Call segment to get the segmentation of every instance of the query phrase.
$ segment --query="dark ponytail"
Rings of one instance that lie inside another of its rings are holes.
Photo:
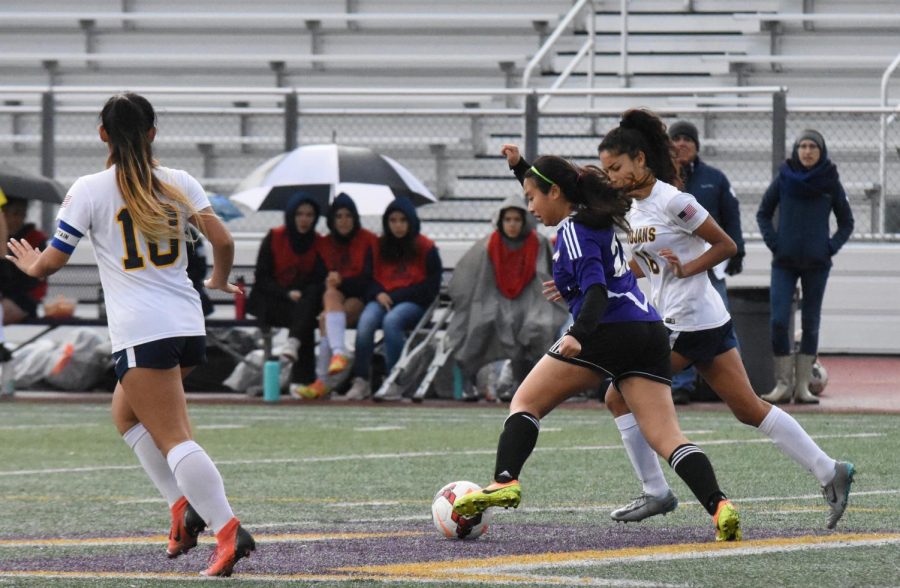
[[[203,223],[187,196],[179,189],[158,179],[152,172],[159,165],[153,157],[149,133],[156,125],[155,111],[147,99],[135,93],[121,93],[113,96],[107,100],[100,114],[100,119],[108,138],[110,150],[106,166],[116,165],[116,182],[132,220],[148,241],[162,241],[179,238],[185,234],[184,218],[172,225],[172,219],[178,217],[174,204],[180,204],[187,211],[188,217],[197,216],[199,222]]]
[[[630,228],[625,216],[631,205],[631,200],[620,191],[612,187],[601,170],[595,166],[578,166],[562,158],[555,156],[541,156],[533,163],[533,168],[539,170],[539,175],[530,169],[524,174],[524,178],[531,178],[540,191],[545,194],[549,192],[553,184],[557,184],[566,200],[575,205],[574,221],[593,228],[609,228],[615,225],[627,232]]]
[[[618,127],[607,133],[598,147],[598,152],[608,151],[615,154],[625,154],[635,159],[640,151],[644,153],[647,167],[651,170],[657,179],[680,187],[681,181],[675,157],[675,147],[666,131],[666,126],[655,113],[644,109],[631,109],[624,113]]]

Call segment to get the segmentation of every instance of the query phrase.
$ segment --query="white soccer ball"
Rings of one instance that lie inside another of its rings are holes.
[[[434,498],[432,506],[432,519],[434,525],[444,537],[458,539],[475,539],[488,531],[491,514],[487,511],[472,517],[462,517],[453,512],[453,506],[457,496],[462,496],[482,489],[479,485],[466,481],[456,481],[446,485],[437,492]]]
[[[828,382],[828,375],[824,366],[817,360],[816,361],[811,368],[811,375],[808,388],[813,395],[818,396],[823,392]]]

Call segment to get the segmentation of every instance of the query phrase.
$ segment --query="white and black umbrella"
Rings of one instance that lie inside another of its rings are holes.
[[[360,215],[380,215],[394,198],[400,196],[408,198],[417,206],[437,201],[434,196],[423,183],[395,160],[366,148],[326,144],[322,145],[307,145],[277,156],[260,165],[239,184],[230,200],[253,210],[283,210],[292,196],[302,191],[320,202],[323,212],[336,195],[344,192],[353,199]]]

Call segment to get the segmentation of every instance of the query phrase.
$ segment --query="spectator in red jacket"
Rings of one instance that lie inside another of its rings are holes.
[[[345,398],[355,400],[367,398],[371,392],[369,378],[376,331],[380,328],[384,332],[385,362],[388,373],[397,362],[405,343],[407,331],[415,326],[438,295],[441,282],[442,264],[437,248],[432,240],[420,234],[420,222],[413,204],[405,198],[397,198],[387,208],[382,218],[383,233],[374,248],[373,263],[373,281],[367,296],[367,303],[359,320],[356,337],[355,356],[352,369],[353,383]]]
[[[285,224],[270,230],[260,245],[254,276],[254,284],[247,302],[247,311],[257,317],[263,325],[288,327],[290,336],[282,351],[282,358],[293,363],[291,378],[292,390],[311,384],[315,379],[315,331],[324,289],[325,267],[319,252],[319,243],[322,237],[314,230],[320,214],[319,206],[313,198],[302,192],[292,197],[285,210]]]

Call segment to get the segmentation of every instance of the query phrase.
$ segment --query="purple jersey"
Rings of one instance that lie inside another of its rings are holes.
[[[634,275],[630,270],[621,245],[612,229],[591,229],[568,218],[558,228],[553,259],[553,276],[556,287],[567,303],[573,318],[577,318],[587,291],[592,285],[601,284],[607,289],[608,304],[600,323],[637,321],[657,321],[662,319],[638,287]]]

